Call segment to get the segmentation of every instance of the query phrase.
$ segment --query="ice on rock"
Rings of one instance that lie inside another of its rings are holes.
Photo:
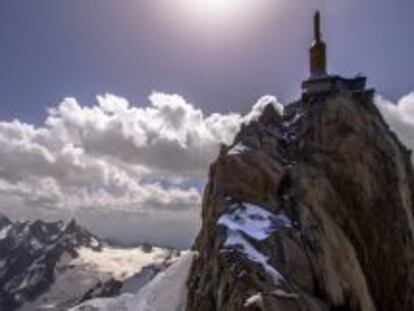
[[[241,233],[233,232],[229,232],[228,236],[224,246],[228,248],[233,248],[238,247],[242,252],[248,259],[261,265],[266,272],[273,278],[275,284],[280,284],[285,278],[273,267],[268,263],[269,258],[260,252],[250,243],[239,234]]]
[[[229,150],[228,154],[231,155],[236,155],[245,153],[251,151],[251,148],[247,146],[240,142],[233,147]]]
[[[247,299],[244,305],[246,308],[251,306],[258,305],[262,304],[263,302],[262,294],[260,293],[257,294],[252,296]]]
[[[280,298],[291,299],[298,299],[301,297],[297,294],[295,293],[291,293],[284,291],[286,290],[280,289],[278,289],[274,291],[273,294]]]
[[[226,228],[226,233],[227,237],[223,247],[236,249],[243,253],[248,259],[261,265],[266,272],[271,276],[276,284],[280,284],[284,279],[282,275],[273,267],[268,263],[269,258],[257,250],[245,237],[258,241],[262,241],[270,237],[272,233],[283,228],[291,228],[292,224],[289,218],[281,212],[277,214],[272,213],[264,208],[248,203],[241,203],[231,206],[232,211],[221,216],[218,220],[218,225]],[[226,199],[231,200],[231,198]]]
[[[38,239],[34,238],[30,240],[30,244],[33,250],[36,251],[37,251],[43,248],[44,246]]]
[[[294,125],[302,118],[303,114],[304,113],[295,113],[295,114],[291,120],[283,122],[283,126],[285,127],[289,127]]]
[[[0,230],[0,240],[2,240],[6,238],[9,232],[12,227],[13,226],[9,225]]]
[[[285,215],[281,213],[277,214],[274,214],[265,209],[255,205],[247,203],[241,203],[232,213],[227,213],[221,216],[218,221],[218,225],[224,226],[230,231],[237,231],[242,232],[252,238],[258,240],[266,240],[271,234],[279,229],[284,227],[288,228],[292,227],[290,219]]]

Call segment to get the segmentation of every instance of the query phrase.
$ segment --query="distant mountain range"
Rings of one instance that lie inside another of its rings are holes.
[[[122,248],[109,246],[73,221],[67,222],[60,221],[47,223],[42,221],[26,222],[13,222],[4,216],[0,214],[0,311],[40,311],[44,310],[53,311],[62,311],[68,309],[92,298],[101,297],[109,297],[123,293],[135,292],[149,281],[158,273],[170,265],[179,255],[179,251],[155,247],[149,245],[133,248]]]

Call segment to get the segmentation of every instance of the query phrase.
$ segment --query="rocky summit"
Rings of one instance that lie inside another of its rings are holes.
[[[321,95],[309,95],[283,109],[275,104],[269,104],[257,120],[243,126],[231,146],[223,146],[217,159],[211,166],[203,202],[202,216],[203,224],[194,247],[198,254],[192,265],[188,286],[187,311],[238,311],[247,310],[286,311],[410,311],[414,310],[414,244],[413,195],[414,177],[409,152],[392,133],[374,104],[372,91],[334,91]]]

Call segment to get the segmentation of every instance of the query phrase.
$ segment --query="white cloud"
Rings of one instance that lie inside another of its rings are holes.
[[[387,122],[390,126],[392,130],[396,133],[403,144],[405,144],[408,149],[414,150],[414,92],[401,98],[398,102],[394,103],[379,96],[375,100],[377,106],[381,112]],[[414,161],[414,158],[411,159]]]
[[[65,99],[62,103],[50,109],[43,125],[35,126],[17,121],[0,123],[0,199],[2,203],[2,211],[21,218],[76,216],[91,229],[95,229],[101,234],[121,239],[125,237],[135,241],[154,238],[154,242],[169,243],[180,240],[182,245],[191,240],[190,236],[196,232],[199,222],[199,208],[201,204],[201,189],[207,175],[208,166],[216,157],[220,143],[231,143],[241,124],[258,118],[266,105],[271,102],[281,114],[283,107],[273,96],[263,96],[245,117],[235,113],[206,115],[179,96],[155,93],[149,97],[149,105],[145,107],[132,106],[127,100],[113,95],[98,96],[96,104],[90,106],[82,105],[72,98]],[[393,103],[380,97],[376,97],[376,103],[390,126],[410,149],[414,149],[414,92]]]
[[[103,97],[98,97],[98,105],[91,107],[82,107],[73,99],[68,99],[56,108],[52,109],[46,123],[55,137],[65,142],[70,141],[73,145],[81,148],[88,155],[115,159],[144,169],[149,169],[151,174],[173,175],[199,176],[204,173],[204,167],[214,156],[217,150],[217,143],[223,141],[230,142],[240,123],[240,116],[234,114],[225,116],[215,115],[204,117],[202,111],[195,108],[177,95],[168,95],[156,93],[150,97],[151,106],[144,108],[131,107],[126,100],[110,95]]]
[[[38,127],[18,121],[0,123],[0,198],[12,208],[20,207],[19,215],[32,215],[47,212],[61,214],[77,214],[87,210],[96,213],[141,213],[146,215],[160,213],[194,213],[201,204],[201,187],[207,175],[208,166],[217,155],[220,142],[231,143],[241,123],[256,119],[267,103],[272,102],[279,107],[274,97],[266,96],[257,103],[249,114],[244,117],[234,113],[223,115],[218,113],[207,116],[177,95],[154,93],[149,98],[149,105],[145,107],[132,106],[127,100],[113,95],[98,96],[97,103],[91,106],[82,105],[72,98],[68,98],[55,107],[49,109],[45,123]]]
[[[257,120],[261,115],[264,109],[270,104],[274,107],[276,111],[279,115],[283,115],[284,111],[284,105],[279,102],[275,96],[270,95],[266,95],[262,97],[257,101],[257,102],[252,108],[251,112],[245,116],[243,121],[244,123],[248,123],[254,120]]]
[[[155,224],[164,222],[164,227],[175,232],[174,239],[181,240],[176,234],[181,230],[171,230],[165,224],[168,219],[178,227],[183,227],[182,234],[187,234],[197,226],[199,208],[201,204],[201,186],[207,174],[208,165],[216,156],[220,142],[230,143],[244,118],[236,114],[204,116],[202,111],[196,108],[177,95],[155,93],[149,97],[150,105],[146,107],[131,106],[125,99],[111,95],[99,96],[95,105],[90,106],[82,105],[72,98],[68,98],[58,105],[50,109],[43,125],[37,127],[17,121],[0,123],[0,199],[3,204],[2,211],[18,218],[59,217],[75,215],[101,234],[105,233],[102,226],[94,222],[104,221],[109,224],[113,218],[104,215],[117,215],[114,227],[131,218],[145,230],[126,228],[117,229],[107,228],[109,232],[118,233],[118,238],[129,232],[129,238],[134,232],[143,237],[155,235]],[[166,232],[158,235],[160,240],[167,241],[172,235]],[[188,236],[182,236],[181,241],[188,240]]]

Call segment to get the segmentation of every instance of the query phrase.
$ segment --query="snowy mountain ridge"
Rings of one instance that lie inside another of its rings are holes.
[[[180,255],[178,251],[156,247],[117,248],[104,244],[96,237],[72,221],[66,223],[62,221],[49,223],[40,221],[28,222],[13,222],[0,214],[0,311],[44,311],[59,311],[66,310],[84,301],[97,297],[110,297],[121,293],[134,292],[143,286],[157,274],[171,264]]]
[[[190,269],[195,253],[191,252],[185,252],[177,261],[164,271],[159,273],[156,277],[140,290],[137,291],[133,294],[124,294],[120,296],[112,298],[105,298],[91,300],[68,311],[183,311],[186,305],[187,293],[186,283],[189,276]]]

